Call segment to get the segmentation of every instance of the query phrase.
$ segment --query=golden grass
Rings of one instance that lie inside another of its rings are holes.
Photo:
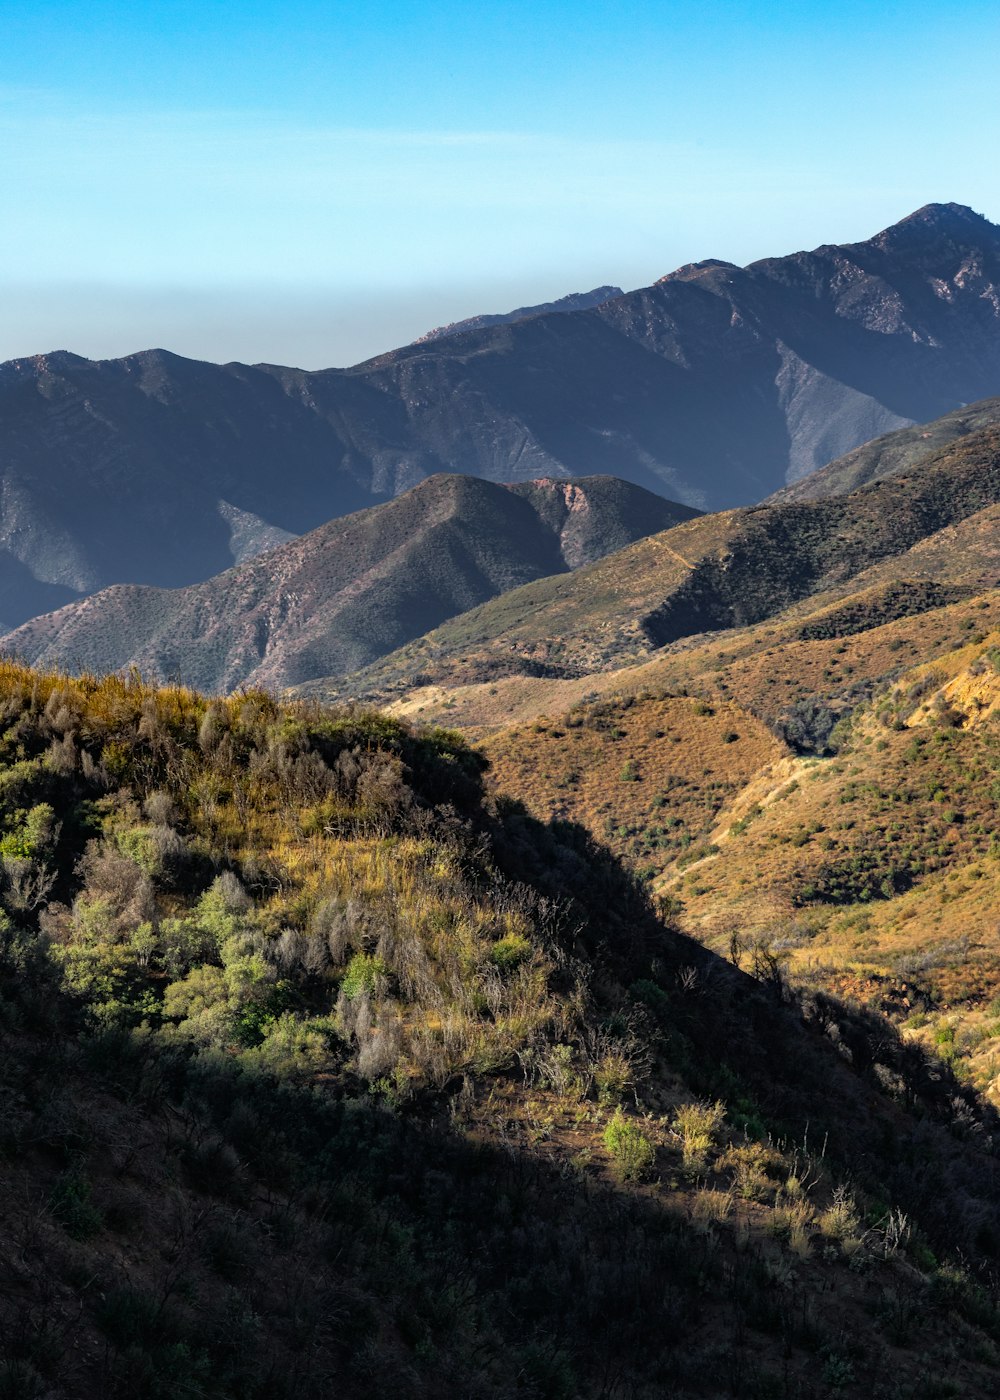
[[[492,764],[496,788],[522,801],[539,819],[561,818],[583,824],[620,855],[647,872],[658,873],[692,857],[713,826],[718,813],[761,768],[780,761],[786,750],[758,720],[730,702],[711,705],[687,697],[658,697],[583,705],[556,722],[544,718],[494,734],[483,747]]]
[[[756,626],[690,639],[644,659],[566,679],[514,675],[472,683],[446,679],[402,693],[387,692],[377,697],[389,713],[426,722],[449,724],[480,738],[545,714],[560,714],[587,698],[688,691],[711,698],[731,699],[771,723],[791,705],[812,697],[835,696],[868,683],[877,683],[954,650],[967,638],[1000,627],[1000,591],[992,590],[958,603],[864,630],[850,636],[803,641],[796,638],[802,626],[820,619],[844,602],[843,597],[812,599]]]
[[[685,698],[616,698],[591,703],[556,721],[543,716],[496,733],[485,741],[495,785],[524,801],[538,816],[578,820],[638,869],[654,876],[654,890],[679,902],[682,928],[725,954],[735,939],[748,949],[758,942],[776,955],[790,977],[870,1005],[895,1017],[1000,1101],[1000,1013],[989,1010],[1000,991],[1000,929],[993,915],[1000,895],[1000,863],[989,854],[996,800],[990,784],[1000,781],[1000,738],[996,718],[1000,680],[983,658],[1000,638],[980,625],[993,619],[997,594],[924,614],[843,641],[769,645],[771,654],[733,659],[728,670],[776,661],[779,672],[809,675],[806,657],[846,644],[876,672],[907,651],[896,643],[907,628],[925,660],[898,677],[858,723],[849,750],[832,759],[792,757],[759,722],[731,702]],[[907,849],[918,867],[909,887],[887,897],[876,880],[862,902],[807,896],[819,873],[866,860],[874,843],[877,859]],[[732,653],[739,639],[727,635],[699,650]],[[725,733],[740,732],[741,740],[724,744]],[[684,658],[665,657],[661,671]],[[914,702],[909,694],[930,685]],[[950,1025],[955,1039],[941,1042]]]

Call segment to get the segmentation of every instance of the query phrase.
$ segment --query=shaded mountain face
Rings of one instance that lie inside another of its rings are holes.
[[[281,687],[361,667],[462,611],[531,580],[587,563],[636,539],[696,514],[628,483],[606,478],[523,483],[509,488],[470,477],[437,475],[389,503],[337,520],[201,584],[175,590],[128,585],[113,587],[21,626],[1,643],[7,651],[70,670],[112,671],[135,664],[147,675],[181,679],[219,693],[247,683]]]
[[[567,313],[573,311],[591,309],[623,294],[622,288],[607,285],[582,293],[572,293],[554,301],[533,306],[519,308],[507,313],[478,315],[435,328],[416,339],[415,344],[424,344],[468,331],[509,323],[548,313]]]
[[[58,603],[125,579],[166,586],[196,581],[317,525],[323,519],[371,504],[372,494],[348,474],[331,470],[329,432],[311,408],[271,374],[241,366],[218,367],[151,350],[119,361],[93,362],[63,352],[0,365],[0,621],[9,626]]]
[[[947,444],[988,427],[1000,424],[1000,396],[964,406],[932,422],[898,430],[867,443],[822,468],[774,493],[768,500],[769,505],[815,500],[846,493],[862,485],[901,473],[929,459]]]
[[[206,365],[157,350],[97,363],[63,352],[0,365],[0,602],[7,627],[75,596],[121,581],[172,587],[203,580],[261,548],[397,494],[440,470],[472,474],[497,482],[608,473],[697,507],[714,509],[753,502],[882,432],[936,416],[997,391],[1000,375],[1000,229],[959,205],[931,205],[867,242],[761,261],[743,269],[712,260],[682,268],[655,285],[584,310],[552,311],[408,346],[347,370],[305,372],[276,366]]]
[[[682,268],[646,289],[613,299],[591,311],[537,317],[400,350],[352,370],[410,405],[410,429],[442,464],[496,479],[574,471],[610,472],[709,510],[751,503],[881,433],[934,417],[993,392],[1000,383],[1000,229],[961,205],[931,205],[867,242],[764,260],[743,269],[713,260]]]

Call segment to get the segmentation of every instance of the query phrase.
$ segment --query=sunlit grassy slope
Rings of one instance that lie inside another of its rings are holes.
[[[889,642],[867,632],[835,657],[829,640],[790,644],[759,656],[753,669],[738,660],[698,678],[708,698],[655,698],[648,692],[580,705],[562,718],[536,721],[495,734],[487,743],[497,783],[540,812],[563,811],[605,839],[679,910],[682,926],[722,953],[736,940],[773,950],[802,985],[821,986],[893,1016],[910,1033],[947,1048],[978,1086],[1000,1099],[993,1039],[1000,1030],[1000,940],[993,915],[1000,877],[996,812],[1000,788],[999,633],[978,630],[995,615],[993,594],[892,625]],[[864,678],[866,665],[883,679],[860,688],[835,729],[815,718],[847,674]],[[723,696],[734,692],[750,699],[773,725],[785,715],[785,733],[807,750],[816,737],[825,756],[783,748],[774,732]],[[768,697],[794,683],[817,699],[797,711],[798,727]],[[586,749],[587,777],[574,776],[573,752]],[[918,652],[929,660],[902,670],[897,658]],[[810,665],[809,651],[826,647],[826,666]]]
[[[557,721],[541,720],[497,734],[484,745],[498,788],[518,793],[537,815],[579,821],[647,877],[696,859],[722,811],[763,766],[779,761],[788,749],[758,720],[732,702],[709,703],[684,697],[655,699],[631,697],[581,705]]]

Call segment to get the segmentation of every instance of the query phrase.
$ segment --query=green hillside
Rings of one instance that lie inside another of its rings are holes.
[[[873,1015],[787,986],[773,961],[743,971],[676,932],[612,856],[569,822],[541,823],[483,789],[484,760],[451,732],[415,729],[374,712],[279,704],[258,691],[219,701],[130,679],[75,680],[7,665],[0,670],[0,853],[4,874],[0,928],[0,1092],[3,1096],[0,1383],[12,1397],[529,1396],[990,1396],[996,1389],[1000,1319],[991,1283],[1000,1255],[1000,1212],[992,1182],[999,1126],[990,1106],[948,1068]]]

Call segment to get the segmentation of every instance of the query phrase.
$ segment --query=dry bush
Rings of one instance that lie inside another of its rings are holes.
[[[91,841],[77,867],[77,875],[83,883],[73,909],[77,927],[112,940],[119,939],[141,924],[156,918],[156,900],[152,881],[139,865],[105,842]],[[99,911],[99,928],[91,929],[87,911]]]
[[[824,1235],[843,1244],[852,1238],[856,1238],[861,1226],[861,1220],[853,1194],[844,1185],[838,1185],[834,1190],[830,1203],[826,1209],[820,1213],[817,1221],[818,1227]]]
[[[725,1122],[725,1107],[720,1101],[715,1103],[695,1102],[678,1108],[675,1112],[673,1126],[681,1138],[683,1166],[689,1171],[697,1173],[704,1171]]]

